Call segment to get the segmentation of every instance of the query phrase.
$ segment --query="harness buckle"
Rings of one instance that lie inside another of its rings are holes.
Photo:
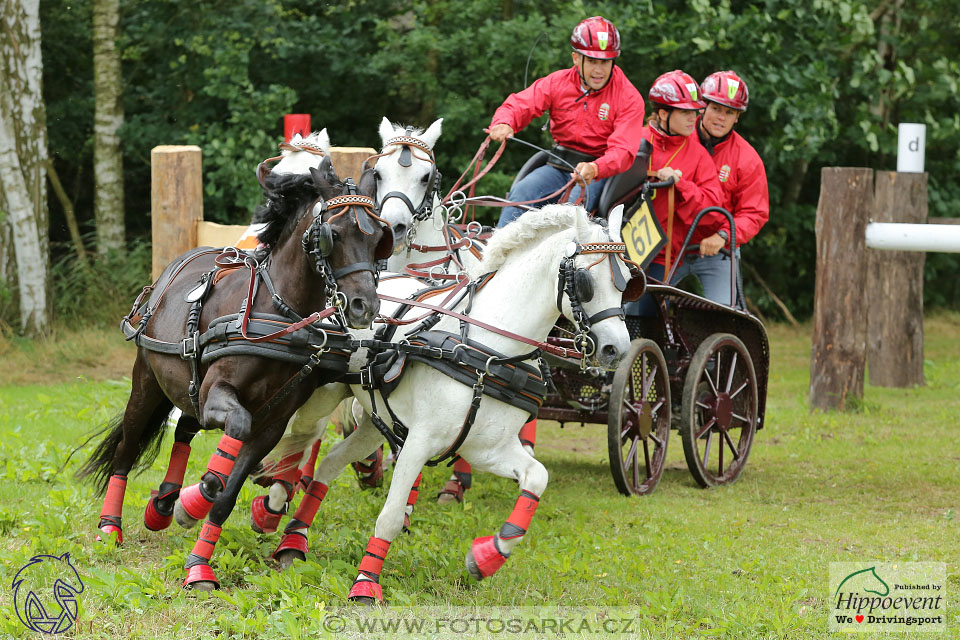
[[[372,365],[365,367],[361,368],[359,372],[360,377],[360,381],[361,387],[368,390],[372,389],[373,376]]]
[[[185,338],[181,341],[180,350],[180,357],[184,360],[188,360],[196,357],[197,355],[199,344],[198,345],[199,332],[194,332],[192,335]]]

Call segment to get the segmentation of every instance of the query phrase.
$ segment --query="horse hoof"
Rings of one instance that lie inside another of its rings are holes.
[[[255,532],[263,534],[272,533],[276,531],[282,517],[283,513],[274,513],[267,507],[267,496],[258,496],[253,501],[251,505],[251,527]]]
[[[187,529],[193,528],[199,520],[194,518],[189,515],[179,501],[175,504],[174,511],[174,518],[181,527]]]
[[[220,588],[220,586],[211,567],[206,564],[198,564],[189,568],[183,584],[184,589],[191,589],[197,591],[212,591]]]
[[[463,501],[465,489],[463,485],[456,479],[452,479],[447,481],[443,488],[439,493],[437,499],[437,504],[448,504],[455,501],[459,503]]]
[[[172,512],[168,514],[162,514],[156,507],[156,498],[151,498],[146,507],[144,515],[144,523],[147,528],[152,531],[159,531],[165,529],[171,524],[173,516]]]
[[[306,555],[298,550],[292,549],[284,549],[286,550],[275,552],[274,557],[280,566],[281,570],[289,569],[296,561],[306,561]]]
[[[383,602],[382,588],[380,584],[369,580],[358,580],[353,585],[348,595],[348,600],[362,605],[373,606],[374,604]]]
[[[466,569],[474,579],[478,581],[491,576],[506,562],[508,556],[503,555],[497,547],[493,535],[475,539],[471,548],[467,553],[465,559]]]
[[[404,520],[402,530],[405,533],[409,533],[411,524],[410,515],[405,513],[404,516]]]
[[[467,570],[471,577],[475,579],[478,582],[482,580],[483,576],[478,567],[471,548],[467,553],[465,559],[465,565]]]
[[[98,534],[94,539],[98,542],[110,542],[112,535],[116,531],[115,546],[123,546],[123,536],[122,531],[120,528],[113,525],[105,525],[99,529],[103,535]]]

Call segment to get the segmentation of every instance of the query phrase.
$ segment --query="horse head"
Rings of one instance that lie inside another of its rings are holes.
[[[512,223],[494,233],[485,251],[483,262],[470,270],[473,275],[499,269],[510,253],[527,252],[529,256],[524,269],[531,272],[540,268],[539,283],[551,282],[554,310],[568,319],[575,327],[575,342],[590,363],[605,369],[614,369],[629,348],[630,340],[621,305],[626,294],[635,295],[637,288],[633,278],[634,274],[623,258],[624,244],[612,237],[605,226],[590,220],[582,207],[560,204],[529,211]],[[532,297],[523,297],[527,305],[533,305]]]
[[[431,215],[439,187],[440,175],[437,169],[433,148],[441,133],[442,118],[437,120],[425,130],[393,125],[387,118],[383,118],[379,131],[382,143],[382,149],[373,167],[365,170],[360,187],[373,190],[379,215],[390,225],[393,231],[395,247],[403,242],[409,229],[413,228]]]
[[[380,306],[376,293],[376,261],[388,257],[392,250],[393,239],[389,229],[374,213],[371,196],[360,193],[352,181],[330,182],[330,160],[326,156],[318,167],[311,167],[308,175],[271,173],[266,177],[267,204],[257,212],[255,220],[267,224],[259,234],[261,242],[272,247],[272,259],[278,273],[296,273],[292,285],[321,278],[320,286],[313,286],[299,292],[284,292],[291,304],[314,309],[328,301],[337,306],[349,326],[356,328],[369,328]]]

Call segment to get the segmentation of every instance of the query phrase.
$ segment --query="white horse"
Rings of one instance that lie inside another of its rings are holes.
[[[624,249],[617,231],[612,238],[603,225],[591,222],[582,208],[569,205],[551,205],[529,213],[493,235],[482,262],[471,270],[470,276],[497,271],[474,295],[469,316],[476,321],[543,343],[561,313],[577,325],[589,323],[595,364],[613,369],[630,346],[621,310],[624,284],[630,291],[630,275],[620,256]],[[389,397],[390,412],[380,418],[391,427],[394,415],[410,430],[395,468],[389,492],[350,595],[351,599],[383,599],[378,578],[389,545],[402,528],[411,491],[425,462],[449,450],[456,443],[475,395],[475,389],[419,361],[407,362],[401,379]],[[523,449],[516,435],[530,413],[500,400],[483,395],[470,430],[456,452],[479,469],[517,480],[522,492],[513,513],[497,535],[476,539],[466,559],[469,572],[478,580],[494,574],[523,536],[547,482],[546,468]],[[358,384],[350,389],[364,409],[364,417],[351,435],[333,447],[321,463],[275,554],[283,565],[307,554],[306,533],[331,482],[345,466],[381,444],[383,437],[368,416],[383,413],[385,405],[379,390],[373,394]],[[508,358],[530,353],[530,345],[482,326],[470,325],[469,338]],[[315,415],[328,415],[348,390],[332,384],[315,393],[307,403]],[[405,299],[423,286],[413,278],[383,279],[377,293]],[[445,315],[432,329],[459,334],[459,319]],[[393,314],[398,305],[382,299],[381,313]],[[416,324],[401,327],[394,340],[404,339]],[[558,271],[564,270],[569,285],[559,290]],[[357,352],[351,365],[363,366],[365,354]],[[293,453],[294,449],[274,451],[278,459]],[[618,231],[620,211],[610,218]],[[467,303],[461,299],[454,308],[461,311]],[[420,315],[415,307],[410,313]]]

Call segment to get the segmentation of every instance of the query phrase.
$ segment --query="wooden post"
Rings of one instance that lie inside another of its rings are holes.
[[[867,283],[868,321],[867,354],[870,384],[888,387],[907,387],[924,384],[923,363],[923,285],[925,252],[917,252],[869,250]],[[877,172],[875,183],[875,206],[871,216],[874,222],[927,223],[927,173]]]
[[[349,177],[353,179],[355,183],[359,183],[362,163],[369,157],[377,153],[374,149],[370,148],[352,147],[331,147],[331,160],[338,177],[343,180]]]
[[[867,320],[865,228],[873,206],[873,170],[866,168],[848,168],[824,167],[821,173],[821,186],[816,219],[816,239],[817,247],[813,337],[810,382],[810,409],[849,409],[851,399],[862,399],[866,353]]]
[[[197,146],[156,146],[151,152],[152,278],[156,279],[164,268],[178,256],[197,245],[197,224],[203,217],[203,207],[201,149]]]

